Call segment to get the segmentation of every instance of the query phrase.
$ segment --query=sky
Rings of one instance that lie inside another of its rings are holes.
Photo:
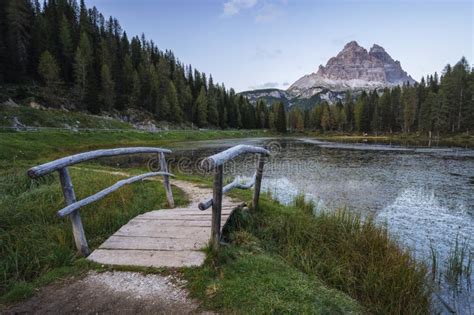
[[[308,0],[85,0],[87,7],[96,6],[103,15],[116,17],[129,37],[144,33],[147,39],[152,39],[161,50],[170,49],[180,61],[213,76],[214,82],[224,83],[227,88],[233,88],[238,92],[251,89],[270,88],[285,89],[302,76],[316,71],[320,64],[325,65],[328,59],[336,55],[348,41],[355,40],[368,50],[375,43],[383,47],[416,80],[427,74],[440,73],[447,63],[454,64],[464,55],[472,65],[474,61],[474,0],[330,0],[326,1]]]

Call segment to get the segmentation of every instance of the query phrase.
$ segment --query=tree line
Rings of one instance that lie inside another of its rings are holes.
[[[158,119],[177,123],[191,122],[200,127],[213,126],[223,128],[254,128],[255,112],[253,107],[244,97],[237,95],[233,89],[226,89],[223,84],[214,83],[213,78],[177,60],[172,51],[161,51],[152,40],[147,40],[144,35],[132,37],[130,41],[126,32],[122,30],[118,20],[112,17],[106,19],[95,7],[88,9],[83,0],[79,4],[74,0],[46,0],[41,6],[38,0],[5,0],[0,3],[0,83],[22,84],[40,82],[42,86],[40,96],[48,106],[60,106],[62,102],[72,102],[77,109],[98,113],[106,111],[136,108],[148,111]]]
[[[474,129],[474,69],[470,69],[468,61],[464,57],[453,66],[448,64],[439,78],[437,73],[421,79],[419,83],[390,89],[386,88],[382,91],[363,92],[355,97],[351,93],[347,93],[344,101],[340,101],[335,104],[330,104],[323,102],[309,110],[304,111],[297,107],[290,109],[288,116],[288,127],[292,130],[311,130],[366,133],[385,133],[400,132],[407,133],[418,132],[439,134],[444,133],[456,133],[469,132]]]
[[[464,57],[454,66],[447,65],[439,78],[437,73],[421,79],[420,83],[376,91],[363,92],[353,95],[348,92],[345,99],[333,104],[323,102],[308,110],[293,106],[286,110],[281,101],[270,105],[261,100],[252,105],[246,98],[221,84],[214,83],[213,77],[180,62],[170,50],[161,51],[152,40],[136,36],[129,40],[126,32],[122,30],[118,20],[112,17],[106,19],[95,7],[88,9],[83,0],[78,4],[76,0],[45,0],[41,6],[38,0],[3,0],[0,4],[0,83],[25,84],[41,83],[40,97],[49,106],[59,106],[66,102],[73,103],[77,109],[98,113],[135,108],[148,111],[157,119],[178,123],[192,123],[201,127],[260,129],[266,128],[284,132],[288,130],[309,130],[376,133],[407,132],[430,132],[441,133],[470,132],[474,127],[474,72]]]

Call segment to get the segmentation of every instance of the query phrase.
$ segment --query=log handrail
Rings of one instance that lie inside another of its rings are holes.
[[[254,186],[253,203],[253,208],[258,209],[259,198],[265,158],[270,155],[269,151],[263,148],[249,145],[237,145],[226,150],[208,157],[201,162],[201,167],[206,170],[211,170],[214,172],[213,191],[213,198],[202,202],[198,206],[200,210],[204,210],[212,206],[212,214],[211,233],[210,246],[214,249],[218,249],[220,244],[221,234],[221,222],[222,200],[223,194],[235,188],[246,189]],[[231,183],[223,187],[223,165],[228,161],[240,155],[249,153],[258,154],[258,158],[257,169],[251,181],[243,185],[236,180]]]
[[[240,155],[244,154],[253,153],[257,153],[265,156],[269,156],[270,152],[264,148],[248,145],[237,145],[226,150],[208,157],[201,162],[202,167],[207,170],[211,170]]]
[[[104,149],[80,153],[66,157],[61,158],[44,164],[33,167],[28,170],[28,176],[32,178],[37,178],[69,166],[90,160],[103,157],[110,157],[114,156],[135,154],[154,153],[171,153],[171,150],[161,148],[147,147],[130,147],[126,148]]]
[[[245,183],[240,182],[236,177],[231,183],[230,183],[223,187],[222,191],[223,193],[224,194],[230,191],[235,188],[246,190],[244,189],[249,189],[255,185],[256,177],[256,172],[251,179],[251,180]],[[212,206],[213,202],[212,197],[207,200],[199,203],[198,206],[201,211],[205,210]]]
[[[148,147],[131,147],[127,148],[123,148],[99,150],[81,153],[58,159],[32,168],[27,171],[28,176],[32,178],[37,178],[53,172],[58,171],[63,193],[66,203],[66,207],[58,211],[58,215],[62,217],[68,215],[71,220],[75,243],[79,253],[85,257],[90,253],[80,215],[79,209],[84,206],[101,199],[125,185],[129,184],[154,176],[163,176],[163,181],[169,206],[174,208],[174,202],[169,177],[173,175],[168,172],[168,166],[166,162],[164,153],[172,153],[168,149]],[[71,178],[69,174],[68,167],[82,162],[91,160],[96,158],[145,153],[154,153],[158,154],[161,170],[160,172],[151,172],[121,180],[113,185],[77,202]]]
[[[71,204],[62,209],[57,212],[58,216],[63,217],[70,214],[78,209],[91,203],[99,200],[103,198],[109,194],[117,190],[121,187],[125,185],[133,183],[149,177],[162,176],[164,175],[174,177],[174,175],[166,172],[151,172],[124,179],[119,181],[113,185],[96,193],[96,194],[92,195],[81,200]]]

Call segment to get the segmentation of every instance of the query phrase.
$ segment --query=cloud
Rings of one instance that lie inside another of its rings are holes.
[[[257,47],[256,50],[255,55],[255,59],[259,60],[263,60],[274,59],[282,54],[283,52],[280,48],[274,49],[268,49],[263,47]]]
[[[265,3],[261,9],[260,9],[255,17],[255,21],[259,23],[261,23],[270,22],[275,20],[283,14],[283,11],[281,7],[275,4],[267,3]]]
[[[258,84],[253,86],[249,86],[250,91],[251,90],[264,89],[277,88],[281,86],[287,86],[290,84],[287,82],[285,82],[281,84],[278,82],[264,82],[266,83]]]
[[[227,17],[232,16],[237,14],[243,9],[248,9],[253,7],[257,4],[257,0],[228,0],[228,1],[224,3],[222,16]]]

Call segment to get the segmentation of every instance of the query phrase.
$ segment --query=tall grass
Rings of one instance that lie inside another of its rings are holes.
[[[313,212],[314,206],[306,203],[299,197],[292,207],[285,207],[273,201],[262,201],[260,210],[253,215],[250,231],[259,238],[267,249],[280,255],[289,263],[309,275],[317,276],[329,286],[345,292],[363,305],[369,313],[380,314],[420,314],[429,312],[430,302],[430,290],[426,284],[427,268],[414,260],[408,251],[402,249],[389,237],[386,229],[375,224],[371,218],[362,218],[358,215],[343,210],[332,212],[320,212],[314,216]]]
[[[67,218],[59,218],[55,212],[65,206],[58,178],[52,175],[40,180],[29,180],[24,169],[11,169],[0,174],[0,295],[4,294],[16,285],[34,280],[57,267],[72,266],[77,257],[70,222]],[[167,203],[162,183],[148,181],[126,186],[102,200],[81,209],[81,216],[90,248],[95,248],[134,216],[147,211],[164,207]],[[71,169],[71,175],[78,199],[83,198],[115,183],[120,177],[107,174]],[[176,189],[174,193],[177,204],[184,204],[185,196]]]

